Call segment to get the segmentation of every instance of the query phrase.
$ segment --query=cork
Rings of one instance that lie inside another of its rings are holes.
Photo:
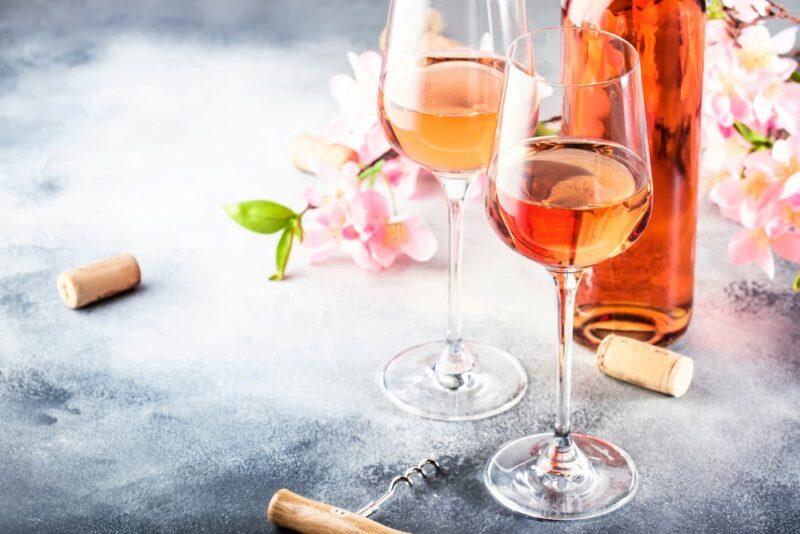
[[[660,347],[654,346],[624,336],[609,335],[602,341],[597,350],[597,364],[601,371],[614,378],[675,397],[679,397],[686,393],[692,380],[694,364],[691,358]]]
[[[300,170],[314,173],[316,165],[321,164],[337,170],[350,161],[358,163],[358,154],[352,149],[346,146],[338,144],[330,144],[315,136],[304,134],[294,139],[290,148],[292,164]]]
[[[65,305],[71,308],[76,309],[134,288],[140,284],[141,274],[139,266],[135,258],[129,254],[122,254],[63,272],[58,276],[57,285],[60,296]]]

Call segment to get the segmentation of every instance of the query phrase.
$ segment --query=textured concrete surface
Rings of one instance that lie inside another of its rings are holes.
[[[676,348],[696,358],[696,380],[684,399],[671,399],[608,379],[597,371],[588,352],[579,350],[575,363],[574,427],[617,442],[631,453],[641,471],[641,491],[627,507],[604,518],[572,524],[535,522],[514,515],[493,502],[480,483],[484,460],[505,440],[549,428],[553,418],[554,316],[550,283],[540,269],[509,252],[490,232],[479,204],[473,203],[467,217],[464,296],[466,333],[517,353],[531,377],[530,390],[520,405],[504,415],[474,423],[446,424],[415,419],[394,409],[377,389],[378,372],[390,356],[414,343],[440,337],[445,324],[445,247],[426,265],[402,262],[380,276],[360,271],[347,259],[311,268],[302,254],[293,260],[291,281],[270,284],[274,239],[245,232],[226,219],[221,204],[265,196],[300,205],[302,189],[314,180],[291,170],[286,155],[287,140],[302,131],[319,131],[336,109],[326,90],[329,75],[346,69],[345,51],[373,47],[387,7],[383,2],[246,1],[156,2],[19,0],[0,2],[0,532],[269,531],[263,507],[279,486],[345,507],[357,507],[380,493],[391,476],[428,454],[435,454],[447,468],[447,476],[397,497],[376,518],[396,528],[421,532],[597,531],[602,532],[789,532],[800,522],[800,298],[788,291],[792,273],[783,263],[773,284],[753,267],[733,268],[725,259],[726,241],[736,228],[705,206],[700,226],[696,315],[690,331]],[[79,312],[68,310],[58,300],[54,280],[59,270],[120,251],[131,251],[139,257],[145,282],[138,292]],[[430,195],[414,206],[444,244],[446,222],[442,198],[429,186]],[[558,6],[553,0],[531,13],[537,24],[554,24]]]

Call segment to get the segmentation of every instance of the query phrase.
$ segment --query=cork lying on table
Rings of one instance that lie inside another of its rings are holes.
[[[602,340],[597,350],[597,366],[608,376],[675,397],[680,397],[688,390],[693,374],[693,359],[663,348],[651,345],[622,336],[610,335]]]
[[[141,280],[141,271],[135,258],[129,254],[121,254],[109,258],[66,271],[60,274],[57,280],[58,291],[64,304],[72,309],[76,309],[92,303],[132,289],[138,286]]]
[[[337,170],[349,162],[358,163],[358,154],[352,149],[344,145],[327,143],[318,137],[306,134],[302,134],[292,141],[290,149],[292,163],[298,169],[309,173],[314,172],[316,164],[321,164]]]

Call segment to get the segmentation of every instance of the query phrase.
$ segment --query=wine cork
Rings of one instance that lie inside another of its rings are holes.
[[[76,309],[97,301],[137,287],[141,280],[141,274],[139,266],[135,258],[129,254],[122,254],[63,272],[58,276],[57,283],[59,293],[64,304],[72,309]]]
[[[687,391],[692,379],[694,366],[691,358],[660,347],[654,346],[624,336],[610,335],[603,339],[597,350],[597,366],[608,376],[675,397],[680,397]]]
[[[346,146],[338,144],[329,144],[317,137],[307,134],[303,134],[294,139],[290,148],[292,164],[298,169],[307,172],[314,172],[317,164],[322,164],[337,170],[350,161],[358,163],[358,154],[352,149]]]

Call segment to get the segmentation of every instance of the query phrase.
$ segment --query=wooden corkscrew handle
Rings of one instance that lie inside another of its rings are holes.
[[[267,515],[270,522],[277,526],[289,528],[304,534],[407,534],[353,513],[328,504],[309,499],[294,493],[287,489],[280,489],[273,496],[267,508]]]

